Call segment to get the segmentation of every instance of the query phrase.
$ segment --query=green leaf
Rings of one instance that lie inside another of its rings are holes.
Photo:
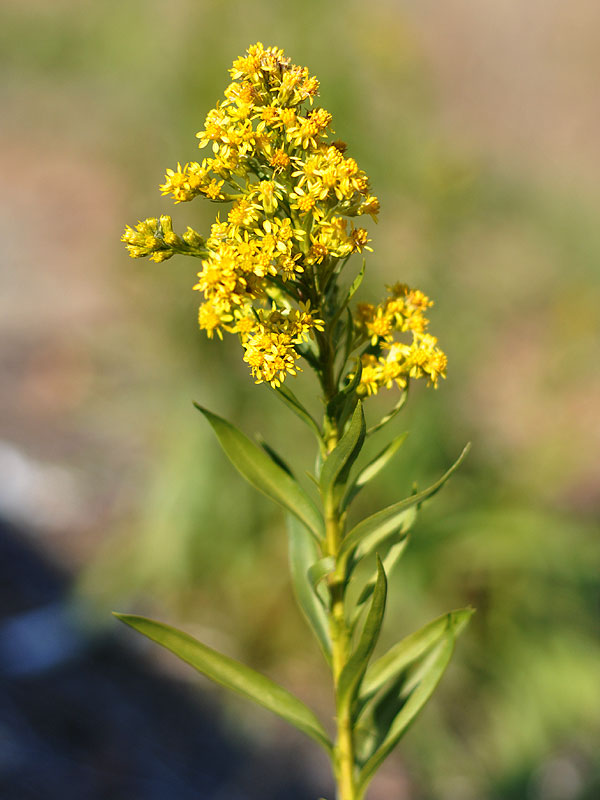
[[[331,325],[335,324],[341,315],[347,307],[358,290],[363,280],[366,266],[366,261],[363,257],[363,262],[360,271],[352,282],[343,301],[335,313],[331,321]],[[351,324],[349,328],[353,329],[353,322],[351,314],[350,315]],[[343,263],[345,264],[346,258]]]
[[[366,556],[373,552],[387,541],[392,536],[396,539],[403,539],[414,524],[416,520],[418,512],[418,507],[413,505],[404,511],[397,521],[397,527],[391,532],[384,527],[378,528],[362,540],[356,549],[354,555],[353,562],[356,563]]]
[[[318,424],[292,391],[286,385],[282,385],[275,389],[277,395],[282,401],[286,405],[303,421],[313,430],[319,440],[321,440],[321,432]]]
[[[136,615],[114,614],[118,619],[172,652],[184,661],[213,681],[250,699],[278,715],[315,740],[330,754],[332,750],[332,745],[322,725],[314,713],[300,700],[265,676],[229,657],[223,655],[201,643],[185,633],[162,623]]]
[[[318,598],[309,577],[309,569],[320,559],[320,553],[314,539],[304,525],[291,515],[287,515],[289,562],[293,586],[297,601],[308,623],[316,637],[327,661],[331,664],[331,645],[329,635],[329,624],[327,615],[321,602]]]
[[[331,417],[339,417],[340,411],[347,405],[347,401],[352,402],[354,393],[360,382],[362,373],[362,363],[360,357],[358,357],[354,374],[351,380],[331,399],[327,405],[327,414]]]
[[[294,478],[293,472],[284,460],[266,441],[261,434],[257,434],[257,440],[259,444],[275,464],[285,471],[290,477]]]
[[[334,571],[335,567],[335,559],[331,555],[317,560],[308,570],[308,577],[314,591],[316,592],[318,585],[326,576]]]
[[[386,536],[399,528],[405,518],[405,512],[413,506],[417,506],[435,494],[445,483],[452,474],[461,464],[470,448],[470,443],[463,450],[458,459],[440,479],[430,487],[384,509],[368,517],[356,525],[347,535],[342,542],[339,555],[348,554],[371,534],[376,534],[380,542]]]
[[[382,561],[385,573],[388,579],[393,569],[405,550],[408,543],[408,535],[402,534],[401,538],[392,545]],[[377,575],[377,570],[366,584],[358,597],[356,602],[357,606],[362,606],[369,598],[372,594],[376,585]]]
[[[316,487],[319,488],[319,482],[317,478],[311,471],[307,470],[305,470],[305,474]]]
[[[343,357],[342,357],[338,372],[336,385],[338,385],[342,377],[349,357],[353,348],[352,346],[354,337],[354,320],[350,309],[346,309],[345,331]]]
[[[324,498],[337,487],[345,485],[351,468],[359,454],[365,438],[365,422],[361,400],[357,404],[350,424],[335,448],[327,457],[322,467],[320,477],[320,485],[321,493]]]
[[[417,631],[411,634],[395,645],[369,667],[362,683],[359,702],[363,703],[378,692],[386,683],[396,678],[439,643],[449,630],[456,636],[462,631],[474,612],[472,608],[466,608],[453,611],[440,616]]]
[[[344,304],[345,307],[350,303],[362,283],[364,277],[366,265],[366,261],[363,257],[363,262],[360,270],[358,274],[353,281],[349,288]]]
[[[295,347],[296,351],[310,364],[315,371],[318,371],[320,368],[320,362],[315,353],[313,347],[311,343],[306,343],[302,344],[296,344]]]
[[[350,285],[343,301],[337,310],[332,320],[335,322],[348,307],[351,301],[362,283],[364,277],[366,266],[366,260],[363,258],[361,269]],[[354,327],[353,318],[350,311],[351,325],[352,330]]]
[[[369,612],[360,638],[357,646],[340,674],[337,691],[337,699],[338,709],[352,704],[368,665],[369,660],[377,642],[384,616],[387,593],[387,582],[385,573],[381,560],[377,558],[378,575]]]
[[[320,539],[324,534],[324,523],[322,517],[315,504],[296,481],[261,449],[229,422],[197,404],[195,404],[212,426],[224,451],[234,465],[247,481],[290,512],[303,522],[316,538]]]
[[[369,482],[376,477],[379,473],[388,463],[405,441],[408,434],[406,432],[394,438],[365,468],[364,468],[350,485],[342,503],[342,510],[346,509],[362,488]]]
[[[374,574],[364,585],[354,605],[354,609],[350,616],[349,625],[351,631],[354,632],[359,621],[365,610],[365,604],[373,594],[377,579],[377,569]],[[408,543],[408,536],[402,536],[399,541],[395,542],[389,549],[382,561],[383,567],[388,580],[397,562],[401,557]]]
[[[355,758],[359,767],[364,765],[382,743],[394,720],[404,704],[406,699],[402,693],[402,689],[405,676],[401,676],[379,693],[375,701],[369,705],[368,712],[354,723]]]
[[[368,429],[367,436],[369,436],[381,429],[385,425],[395,417],[404,406],[408,397],[408,385],[401,393],[400,398],[392,409],[375,425]]]
[[[373,719],[379,718],[384,724],[379,733],[379,739],[372,754],[368,756],[360,772],[358,784],[358,796],[363,797],[367,786],[372,777],[381,764],[390,753],[431,696],[442,676],[450,660],[453,651],[456,635],[455,629],[451,626],[446,629],[441,639],[418,668],[408,684],[403,685],[394,708],[389,693],[385,695],[380,706],[376,710]],[[398,711],[390,723],[390,708]]]

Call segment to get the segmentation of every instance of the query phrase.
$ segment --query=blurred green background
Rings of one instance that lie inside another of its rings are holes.
[[[369,175],[382,206],[379,226],[370,226],[374,249],[361,299],[377,299],[385,282],[407,281],[436,298],[431,327],[449,356],[449,375],[437,392],[419,387],[394,427],[411,433],[395,464],[361,502],[365,514],[439,475],[469,439],[474,449],[459,474],[421,514],[409,549],[393,578],[385,638],[389,643],[450,608],[472,603],[478,609],[436,697],[373,786],[372,800],[590,799],[600,794],[599,469],[600,195],[599,5],[592,0],[522,3],[517,0],[422,2],[379,0],[288,3],[131,0],[6,0],[0,5],[2,240],[0,314],[1,512],[35,527],[44,546],[78,575],[77,602],[89,604],[96,624],[106,624],[111,607],[158,615],[274,676],[322,709],[331,709],[326,672],[291,598],[281,515],[235,474],[192,405],[196,399],[309,466],[311,457],[301,424],[287,414],[264,386],[254,387],[235,341],[210,343],[196,329],[195,262],[175,259],[159,265],[129,259],[118,239],[126,222],[172,212],[176,227],[207,230],[216,208],[199,202],[175,208],[157,192],[166,167],[197,157],[195,133],[227,84],[230,62],[256,40],[279,46],[321,79],[321,102],[333,113],[335,131]],[[249,734],[275,742],[284,734],[277,723],[234,701],[230,712]],[[290,734],[289,742],[319,775],[325,765]],[[369,402],[373,417],[394,401],[392,394]]]

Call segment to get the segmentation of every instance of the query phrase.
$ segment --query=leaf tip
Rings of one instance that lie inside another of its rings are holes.
[[[449,613],[448,618],[448,625],[455,637],[459,635],[467,625],[472,617],[475,613],[476,609],[470,605],[465,608]]]
[[[132,627],[136,627],[135,622],[144,619],[144,618],[137,615],[119,612],[113,611],[110,613],[117,619],[127,625]]]
[[[378,576],[378,579],[381,579],[387,587],[387,577],[383,563],[383,562],[378,553],[376,553],[376,560]]]
[[[224,422],[222,419],[205,407],[194,401],[193,400],[193,404],[196,409],[201,412],[204,417],[214,429],[216,424],[220,422]]]

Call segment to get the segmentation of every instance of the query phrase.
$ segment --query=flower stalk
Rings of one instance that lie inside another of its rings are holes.
[[[342,538],[342,527],[338,510],[331,506],[327,512],[327,551],[335,559],[335,567],[329,578],[328,586],[330,598],[330,633],[332,645],[333,677],[336,705],[337,740],[336,745],[336,775],[338,782],[339,800],[355,800],[355,757],[350,703],[339,697],[339,681],[344,668],[347,664],[349,655],[350,633],[345,616],[344,601],[344,583],[338,573],[338,556]],[[325,502],[329,503],[330,497]]]
[[[150,218],[126,229],[123,238],[131,257],[163,261],[179,253],[201,260],[195,289],[202,294],[198,326],[210,337],[236,334],[255,384],[265,383],[315,435],[319,458],[312,480],[318,487],[319,503],[268,444],[261,448],[221,417],[199,406],[227,455],[245,479],[285,509],[288,520],[291,576],[298,601],[331,669],[336,712],[334,741],[316,715],[304,703],[268,678],[164,624],[131,615],[118,615],[123,621],[175,653],[211,679],[277,713],[321,745],[330,756],[339,800],[362,800],[371,779],[430,696],[445,670],[456,638],[471,614],[470,608],[447,613],[373,660],[383,620],[390,572],[401,556],[420,505],[442,487],[464,455],[432,486],[371,515],[347,530],[347,513],[356,495],[383,469],[399,449],[405,436],[394,436],[372,461],[359,467],[364,444],[396,416],[406,401],[410,382],[422,379],[435,388],[446,372],[446,357],[428,330],[429,297],[399,281],[389,286],[382,302],[352,304],[365,274],[365,262],[356,274],[351,256],[371,251],[368,231],[353,222],[361,216],[376,218],[380,207],[366,176],[340,140],[331,141],[332,114],[315,104],[320,84],[307,68],[294,65],[280,49],[256,44],[234,62],[224,100],[208,113],[204,128],[197,134],[200,148],[210,147],[212,156],[167,170],[161,192],[180,204],[198,197],[229,206],[224,220],[219,214],[206,239],[190,227],[181,237],[173,231],[171,217]],[[303,365],[314,372],[319,384],[324,418],[320,426],[289,385]],[[373,394],[396,387],[401,394],[390,412],[367,428],[364,408]],[[359,577],[358,564],[370,564],[370,578]],[[357,588],[356,601],[349,602],[348,587]]]

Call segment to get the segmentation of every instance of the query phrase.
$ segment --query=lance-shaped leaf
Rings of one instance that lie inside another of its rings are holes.
[[[248,482],[293,514],[306,525],[316,538],[321,538],[324,533],[324,525],[322,517],[315,504],[293,477],[272,460],[264,451],[229,422],[195,403],[212,426],[224,451],[234,465]]]
[[[402,392],[399,399],[393,408],[375,425],[368,429],[367,436],[371,435],[379,430],[396,416],[406,403],[408,396],[408,385]]]
[[[363,262],[359,272],[352,282],[343,301],[337,310],[333,317],[332,323],[336,322],[349,304],[358,290],[363,280],[366,266],[366,261],[363,257]],[[353,327],[353,323],[351,320],[351,330]]]
[[[318,488],[319,488],[319,482],[317,478],[311,471],[307,470],[305,470],[305,474],[314,485]]]
[[[211,680],[250,699],[278,715],[319,743],[327,752],[331,752],[332,746],[328,736],[315,714],[299,699],[267,677],[231,658],[221,654],[201,643],[185,633],[162,623],[136,615],[114,614],[120,620],[172,652]]]
[[[403,444],[408,434],[406,432],[394,438],[366,467],[364,467],[356,478],[350,485],[344,498],[342,504],[342,510],[346,509],[362,488],[379,474]]]
[[[349,626],[351,631],[354,632],[365,610],[365,604],[373,594],[376,584],[378,573],[376,569],[371,578],[366,582],[357,598],[355,605],[354,610],[350,615]],[[407,546],[408,540],[408,536],[403,536],[391,546],[382,561],[384,570],[389,582],[389,577],[395,565],[402,555]]]
[[[321,432],[317,423],[312,416],[303,405],[294,393],[285,385],[275,388],[277,395],[285,405],[289,408],[313,430],[319,440],[321,439]]]
[[[334,449],[327,457],[322,467],[320,477],[320,487],[322,496],[325,497],[335,489],[341,491],[346,482],[351,468],[359,454],[365,438],[365,420],[361,401],[359,400],[354,411],[351,421],[346,431]]]
[[[351,380],[331,399],[327,405],[327,413],[330,417],[339,416],[342,409],[347,406],[352,404],[355,390],[359,385],[362,373],[362,362],[358,357],[355,371]]]
[[[358,644],[343,669],[340,675],[337,688],[337,703],[338,709],[351,706],[355,698],[369,661],[378,639],[384,615],[387,595],[387,582],[385,573],[381,560],[377,557],[378,574],[371,604]]]
[[[395,645],[369,667],[362,683],[359,701],[362,706],[387,683],[394,680],[408,668],[437,646],[449,630],[456,636],[462,631],[474,612],[473,608],[465,608],[453,611],[440,616],[417,631],[411,634]]]
[[[351,301],[362,283],[364,277],[366,265],[366,260],[363,258],[362,266],[359,272],[353,281],[349,288],[346,298],[344,302],[344,306],[348,305]]]
[[[378,528],[362,540],[356,549],[353,558],[353,566],[366,556],[373,552],[380,547],[392,536],[396,539],[405,537],[416,521],[418,510],[417,505],[413,505],[402,513],[402,515],[397,521],[397,527],[391,532],[385,527]]]
[[[385,573],[388,579],[393,569],[403,554],[408,542],[408,535],[402,534],[398,541],[394,542],[385,556],[382,561]],[[366,583],[356,601],[357,606],[362,606],[369,598],[372,594],[376,585],[377,575],[377,570]]]
[[[275,464],[285,471],[290,477],[294,478],[293,472],[289,466],[284,460],[266,441],[260,433],[256,437],[259,444]]]
[[[379,730],[373,727],[374,736],[370,736],[371,742],[372,754],[368,754],[360,772],[358,784],[358,796],[363,797],[367,786],[377,769],[393,749],[429,699],[440,680],[450,660],[454,647],[456,632],[452,627],[448,627],[440,640],[411,677],[409,683],[402,686],[394,704],[393,700],[388,693],[383,697],[381,705],[374,710],[370,722],[378,720],[381,726]],[[392,720],[390,712],[397,711]]]
[[[337,380],[338,385],[345,370],[348,359],[353,349],[354,334],[355,330],[354,325],[354,320],[350,309],[346,309],[345,331],[343,355],[339,369]]]
[[[289,563],[293,586],[295,595],[300,608],[317,639],[327,661],[331,664],[331,645],[329,635],[329,625],[327,615],[323,606],[315,591],[309,576],[310,569],[320,558],[320,553],[314,539],[304,525],[291,515],[287,515]]]
[[[387,534],[396,531],[402,523],[405,512],[413,506],[417,506],[437,492],[445,483],[455,470],[459,467],[470,448],[468,444],[452,467],[435,483],[430,487],[384,509],[370,516],[356,525],[347,535],[342,542],[339,555],[349,554],[368,536],[376,533],[381,541]]]

